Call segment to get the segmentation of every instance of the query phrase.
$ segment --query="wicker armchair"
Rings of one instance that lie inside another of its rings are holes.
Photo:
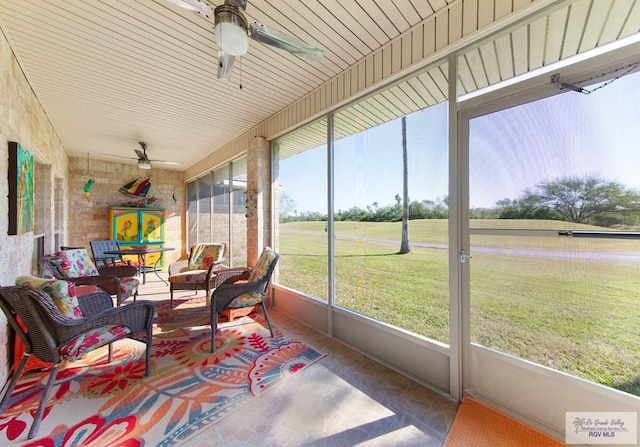
[[[10,324],[25,345],[25,352],[16,371],[9,382],[0,404],[0,415],[7,408],[11,395],[27,361],[32,354],[42,361],[53,363],[39,406],[28,435],[29,440],[36,435],[59,368],[62,362],[78,358],[90,351],[108,344],[108,362],[112,360],[112,342],[127,337],[146,343],[145,374],[150,375],[150,355],[152,343],[152,324],[154,316],[154,309],[151,303],[142,301],[126,306],[114,308],[112,298],[103,291],[75,298],[80,311],[71,316],[64,315],[55,301],[43,290],[27,285],[9,287],[0,287],[0,305]],[[20,318],[27,330],[19,323]],[[64,281],[49,280],[60,283]]]
[[[132,277],[137,274],[137,267],[126,265],[96,267],[90,259],[86,249],[82,248],[57,252],[43,257],[42,262],[45,270],[50,272],[55,278],[73,282],[78,285],[93,285],[97,286],[109,294],[116,297],[117,305],[121,306],[122,302],[132,296],[135,303],[138,294],[139,280]]]
[[[215,334],[217,330],[218,313],[228,309],[234,309],[258,306],[262,308],[272,338],[274,334],[264,301],[269,291],[270,282],[280,255],[268,247],[265,247],[254,268],[239,268],[223,269],[216,272],[215,281],[215,288],[207,304],[211,308],[210,321],[212,329],[211,336],[211,353],[215,352]]]
[[[200,243],[192,246],[190,252],[189,259],[177,261],[169,265],[168,269],[170,288],[170,304],[173,308],[173,294],[174,290],[196,290],[201,289],[205,290],[207,297],[212,288],[216,272],[222,267],[221,264],[224,261],[226,253],[226,243]]]

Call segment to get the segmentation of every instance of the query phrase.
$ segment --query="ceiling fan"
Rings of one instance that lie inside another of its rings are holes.
[[[321,60],[324,54],[323,50],[314,47],[297,38],[257,22],[249,25],[242,11],[246,11],[247,0],[225,0],[223,4],[216,7],[214,11],[215,37],[218,48],[218,70],[217,75],[218,79],[229,80],[231,76],[231,71],[236,57],[240,57],[247,53],[249,46],[248,37],[260,42],[315,61]],[[207,18],[211,17],[211,6],[203,0],[166,0],[172,3],[196,13]]]
[[[147,169],[147,170],[152,168],[152,162],[153,162],[171,165],[181,165],[182,163],[178,162],[158,160],[154,159],[149,159],[146,153],[147,145],[144,141],[137,143],[141,146],[142,150],[134,149],[135,154],[136,153],[137,157],[131,157],[109,154],[103,154],[108,155],[115,157],[131,159],[138,159],[138,167],[141,169]]]

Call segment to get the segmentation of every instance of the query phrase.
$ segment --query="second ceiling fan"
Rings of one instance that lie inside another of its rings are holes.
[[[170,165],[180,165],[183,163],[177,162],[151,159],[147,156],[146,151],[147,147],[147,143],[143,142],[137,143],[140,145],[142,150],[138,149],[133,149],[137,156],[138,157],[129,157],[116,155],[104,154],[121,158],[135,159],[137,158],[138,162],[138,167],[141,169],[152,169],[152,162],[160,163]]]
[[[218,79],[230,80],[232,68],[236,57],[240,57],[247,53],[249,47],[248,38],[289,52],[311,60],[317,61],[321,60],[324,54],[323,50],[314,47],[293,36],[288,35],[258,22],[249,25],[242,11],[246,11],[247,5],[247,0],[225,0],[223,4],[214,9],[215,36],[218,49],[218,68],[217,75]],[[166,0],[207,18],[211,17],[211,6],[203,0]]]
[[[147,145],[145,142],[139,142],[140,147],[141,145],[142,150],[136,149],[134,150],[138,157],[138,167],[142,169],[151,169],[153,162],[172,165],[179,165],[182,163],[177,162],[158,160],[153,160],[149,159],[146,153]]]

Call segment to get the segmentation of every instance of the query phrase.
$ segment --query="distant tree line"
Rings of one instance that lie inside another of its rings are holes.
[[[402,201],[401,196],[397,193],[394,205],[380,206],[376,201],[364,209],[359,207],[352,207],[347,210],[338,210],[335,214],[335,221],[342,221],[377,222],[398,222],[402,220]],[[446,198],[440,199],[435,202],[430,200],[414,201],[409,201],[409,220],[424,219],[444,219],[448,218],[448,203]],[[308,212],[298,213],[297,210],[290,208],[288,214],[283,214],[281,204],[280,222],[308,221],[327,221],[327,215],[317,212]],[[289,200],[287,196],[285,199]]]
[[[557,220],[608,227],[631,226],[640,226],[640,193],[617,182],[609,181],[593,176],[588,176],[583,178],[563,178],[538,184],[531,190],[525,190],[519,198],[513,199],[506,198],[498,201],[492,208],[474,208],[470,210],[470,218],[475,219],[534,219]],[[385,222],[397,222],[402,220],[402,197],[397,193],[394,205],[380,206],[376,201],[365,208],[353,207],[347,210],[338,210],[335,214],[336,221]],[[409,201],[409,219],[448,219],[448,197],[434,200]],[[302,221],[327,221],[327,215],[316,212],[298,213],[292,200],[284,193],[281,198],[280,215],[281,222]]]
[[[538,184],[534,190],[527,190],[517,199],[510,199],[506,198],[498,201],[493,209],[481,209],[475,210],[474,218],[527,219],[540,219],[555,220],[609,227],[636,226],[640,224],[640,193],[617,182],[609,181],[593,176],[582,178],[564,178]]]

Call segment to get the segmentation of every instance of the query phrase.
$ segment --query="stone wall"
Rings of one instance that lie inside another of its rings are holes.
[[[68,238],[62,245],[89,247],[90,240],[109,239],[109,206],[135,206],[136,199],[121,193],[118,188],[139,177],[150,177],[151,187],[146,197],[156,197],[157,199],[148,206],[166,208],[165,238],[167,247],[174,247],[175,251],[167,252],[164,266],[185,254],[182,246],[185,210],[185,186],[182,172],[158,169],[154,166],[151,170],[140,170],[137,165],[90,159],[86,157],[69,157],[69,199],[70,209],[68,219]],[[90,178],[94,181],[90,194],[90,201],[85,198],[84,185]],[[172,200],[175,192],[176,201]]]
[[[34,199],[34,203],[38,208],[35,213],[37,233],[44,234],[46,247],[53,247],[54,204],[57,199],[52,197],[55,181],[67,178],[67,156],[61,141],[23,73],[4,35],[0,32],[0,286],[13,285],[17,276],[34,273],[32,262],[34,247],[34,232],[8,237],[8,183],[7,179],[8,159],[8,141],[18,142],[34,155],[34,174],[36,185]],[[8,325],[4,314],[0,313],[0,384],[4,384],[8,375],[9,367]],[[66,185],[63,180],[61,190],[65,191]]]

